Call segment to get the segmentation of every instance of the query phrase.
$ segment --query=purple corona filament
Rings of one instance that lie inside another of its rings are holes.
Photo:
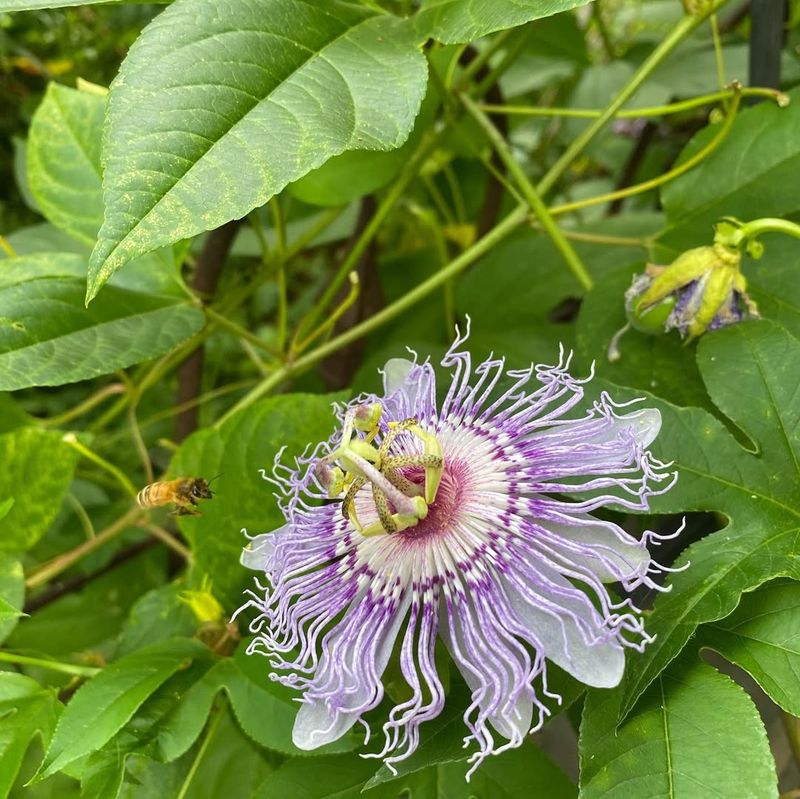
[[[464,716],[473,771],[485,757],[522,744],[525,735],[540,728],[549,712],[542,698],[560,699],[547,689],[547,659],[591,687],[613,687],[622,679],[626,648],[641,651],[649,641],[639,611],[629,600],[614,601],[603,584],[659,588],[652,578],[664,570],[651,559],[647,546],[660,538],[650,531],[637,540],[614,523],[590,515],[601,508],[647,511],[649,497],[669,489],[676,477],[646,451],[661,427],[659,410],[615,404],[605,393],[583,413],[576,410],[588,381],[571,378],[563,351],[558,364],[506,372],[503,360],[490,358],[474,369],[460,336],[441,363],[453,373],[445,399],[438,404],[432,365],[394,358],[385,365],[383,397],[363,396],[339,411],[344,431],[289,467],[277,460],[273,477],[287,524],[276,531],[255,537],[244,551],[242,563],[265,574],[270,587],[260,586],[245,606],[257,609],[249,652],[267,656],[274,671],[271,677],[303,693],[292,736],[298,748],[314,749],[340,737],[384,699],[383,674],[395,649],[411,697],[393,707],[383,725],[384,743],[377,753],[390,768],[416,750],[422,725],[442,712],[446,699],[433,651],[440,638],[473,694]],[[335,454],[347,450],[349,435],[368,460],[396,424],[414,420],[422,434],[407,429],[391,434],[390,459],[377,457],[362,486],[354,488],[349,519],[341,501],[330,501],[331,476]],[[423,509],[405,528],[386,531],[375,494],[391,474],[385,463],[412,463],[396,470],[398,483]],[[428,445],[442,454],[439,471],[416,465]],[[424,502],[427,474],[437,471],[434,500]],[[376,413],[372,436],[352,421]]]

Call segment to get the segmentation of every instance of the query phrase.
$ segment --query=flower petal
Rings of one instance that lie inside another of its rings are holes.
[[[407,614],[410,602],[410,593],[399,602],[388,606],[386,601],[378,602],[365,597],[349,608],[345,615],[323,640],[323,654],[296,718],[293,730],[293,742],[299,748],[305,750],[314,749],[339,738],[353,726],[362,714],[379,704],[383,696],[383,688],[380,678],[385,670],[401,625]]]
[[[529,629],[542,648],[546,657],[580,681],[592,687],[613,687],[620,683],[624,668],[624,650],[615,638],[588,643],[584,638],[579,625],[594,631],[599,637],[604,627],[601,618],[588,599],[557,573],[553,572],[547,578],[564,592],[552,597],[557,610],[547,606],[546,600],[539,602],[533,586],[538,581],[532,580],[529,587],[505,575],[499,577],[509,601],[521,624]],[[540,584],[538,593],[544,595],[548,590]]]
[[[660,411],[655,408],[642,408],[634,412],[617,417],[610,426],[601,433],[588,439],[592,443],[603,443],[614,440],[622,430],[630,429],[639,445],[643,448],[648,447],[656,438],[660,430],[662,421]]]
[[[613,522],[600,520],[587,514],[575,514],[561,517],[563,521],[555,521],[548,518],[539,522],[548,534],[552,534],[560,553],[572,563],[593,573],[602,582],[626,581],[645,576],[651,560],[649,551],[643,542],[638,541]]]
[[[406,381],[411,371],[415,364],[412,360],[401,358],[392,358],[386,362],[383,368],[383,375],[384,397],[389,397],[399,390]]]
[[[281,534],[287,531],[289,526],[285,525],[272,532],[258,535],[251,539],[247,546],[243,548],[240,558],[240,564],[249,569],[262,572],[266,572],[273,557],[278,538]]]

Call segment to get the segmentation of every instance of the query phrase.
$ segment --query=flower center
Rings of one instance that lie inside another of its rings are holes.
[[[357,406],[349,410],[345,417],[340,445],[318,464],[318,474],[327,487],[329,498],[343,495],[342,512],[363,536],[395,533],[415,526],[428,515],[429,509],[435,502],[444,469],[444,462],[441,445],[435,436],[421,428],[417,419],[411,418],[390,424],[379,445],[373,443],[379,431],[381,406],[376,403],[369,406]],[[363,528],[355,511],[355,499],[358,492],[369,484],[379,520]],[[411,454],[396,448],[398,434],[408,432],[423,442],[423,452]],[[422,482],[411,479],[415,469],[423,478]]]

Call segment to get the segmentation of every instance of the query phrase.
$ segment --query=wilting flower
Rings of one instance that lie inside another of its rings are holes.
[[[643,275],[635,277],[631,287],[626,293],[626,311],[633,326],[641,329],[652,322],[666,331],[677,329],[682,337],[694,338],[709,330],[713,330],[745,319],[758,317],[757,307],[748,295],[745,278],[740,270],[741,254],[738,249],[719,243],[709,246],[699,247],[683,252],[669,267],[649,265]]]
[[[461,337],[441,362],[454,373],[444,400],[439,404],[432,365],[394,358],[385,365],[383,397],[363,396],[341,410],[342,432],[288,469],[278,461],[274,474],[287,524],[274,532],[254,537],[241,558],[245,565],[265,573],[270,585],[244,605],[257,608],[249,651],[266,655],[279,673],[271,677],[304,692],[292,735],[298,748],[313,749],[340,737],[385,697],[382,677],[398,640],[399,666],[412,696],[393,707],[383,727],[385,742],[379,756],[390,766],[410,755],[418,745],[420,725],[441,713],[446,700],[433,649],[440,637],[473,695],[464,716],[474,769],[484,757],[521,744],[526,734],[539,728],[548,712],[542,698],[556,698],[547,688],[546,658],[589,686],[612,687],[621,681],[626,647],[641,651],[648,640],[638,610],[629,599],[614,601],[603,583],[620,583],[624,590],[656,585],[651,578],[663,570],[652,561],[646,545],[659,537],[648,531],[638,541],[615,523],[590,515],[600,508],[647,510],[649,496],[669,489],[675,478],[646,451],[661,427],[659,410],[616,405],[605,393],[582,414],[576,411],[587,381],[571,378],[563,352],[558,364],[505,372],[503,360],[488,359],[473,370]]]

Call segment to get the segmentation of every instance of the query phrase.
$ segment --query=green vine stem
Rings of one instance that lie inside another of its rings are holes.
[[[488,137],[506,167],[515,180],[523,196],[542,227],[564,259],[571,271],[584,289],[591,290],[593,283],[586,268],[572,246],[555,223],[547,207],[521,167],[512,154],[506,141],[491,121],[466,94],[461,94],[461,100],[468,113],[476,120]]]
[[[27,589],[35,588],[44,584],[67,569],[84,556],[97,549],[143,519],[144,513],[140,508],[134,507],[125,514],[92,538],[71,550],[43,564],[36,569],[26,578],[25,583]]]
[[[206,726],[206,733],[175,799],[184,799],[211,742],[222,715],[222,711],[223,705],[218,701],[211,710],[209,720]]]
[[[80,442],[76,436],[72,433],[68,433],[63,436],[62,440],[74,449],[80,454],[97,465],[105,471],[112,475],[128,495],[135,498],[137,494],[137,490],[125,474],[116,466],[103,458]]]
[[[776,218],[761,218],[743,224],[739,229],[743,240],[750,240],[766,233],[779,233],[800,239],[800,225],[787,220]]]
[[[541,179],[537,187],[540,196],[544,196],[550,190],[583,150],[636,92],[652,73],[683,39],[723,4],[725,0],[713,0],[699,14],[684,16],[651,53],[603,112],[575,138],[571,144]]]
[[[323,294],[298,327],[296,339],[304,338],[307,331],[315,328],[335,298],[339,289],[358,263],[361,257],[401,195],[410,182],[414,179],[422,166],[435,149],[438,144],[443,131],[439,132],[425,138],[403,168],[400,174],[384,197],[358,238],[353,245]]]
[[[740,89],[730,88],[676,102],[658,106],[651,106],[617,111],[614,118],[637,118],[662,116],[681,113],[693,109],[733,98],[737,91],[744,97],[759,97],[775,101],[779,107],[786,107],[790,101],[789,96],[777,90],[766,88],[744,87]],[[595,119],[601,116],[603,111],[599,109],[527,106],[521,105],[496,105],[480,103],[477,108],[487,113],[499,113],[510,115]]]
[[[64,412],[46,419],[41,419],[41,425],[48,427],[59,427],[70,421],[81,416],[90,411],[109,397],[124,394],[127,389],[123,383],[111,383],[101,388],[86,399]]]
[[[720,129],[711,141],[704,147],[687,160],[665,173],[647,181],[619,190],[573,202],[551,207],[549,212],[554,216],[572,212],[583,208],[624,198],[645,192],[664,184],[676,178],[695,167],[712,153],[728,135],[735,119],[740,102],[741,94],[736,94]]]
[[[91,677],[98,673],[101,669],[100,668],[84,666],[22,655],[11,652],[4,651],[0,651],[0,661],[23,666],[28,666],[37,667],[75,676],[86,677]]]

